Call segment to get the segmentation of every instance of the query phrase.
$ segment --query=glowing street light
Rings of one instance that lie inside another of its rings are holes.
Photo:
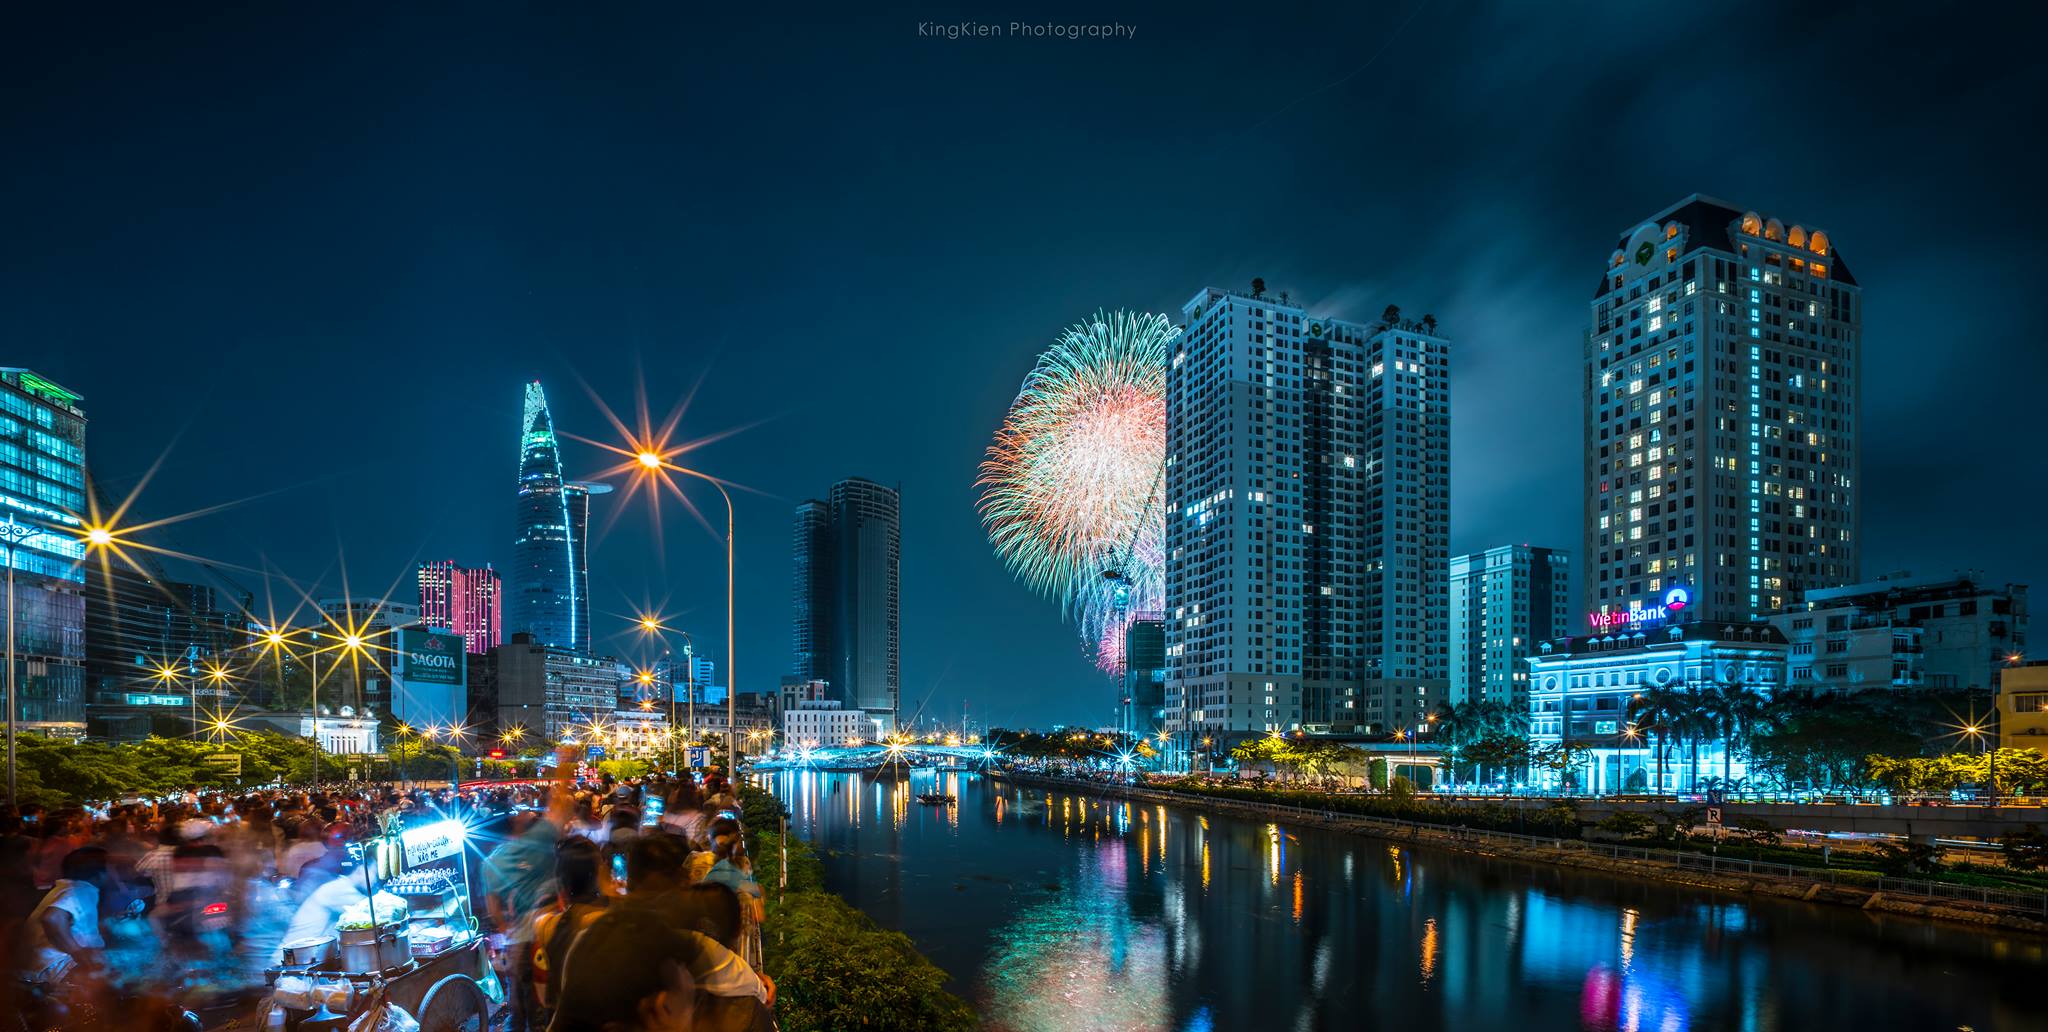
[[[659,497],[666,490],[695,513],[696,509],[673,478],[678,475],[705,481],[718,491],[726,511],[725,543],[726,559],[726,640],[725,660],[728,683],[726,736],[728,741],[728,767],[736,774],[739,737],[737,729],[736,703],[738,690],[735,638],[734,506],[724,481],[707,473],[679,464],[677,460],[696,448],[725,434],[675,445],[669,440],[682,413],[678,408],[658,430],[647,415],[644,389],[641,393],[638,430],[630,429],[600,401],[600,407],[624,440],[623,445],[597,441],[586,441],[627,460],[605,472],[610,474],[631,473],[636,478],[626,494],[629,499],[643,486],[656,506],[657,528]]]
[[[686,734],[694,734],[694,657],[693,640],[688,632],[677,630],[684,640],[684,659],[686,679]],[[642,613],[637,620],[642,633],[654,635],[665,655],[674,655],[667,645],[664,633],[667,629],[661,617],[653,613]],[[674,685],[671,671],[669,691],[669,725],[674,729],[676,722]],[[671,738],[671,771],[680,771],[679,749],[680,739]],[[644,673],[642,684],[651,684],[653,679],[651,673]]]

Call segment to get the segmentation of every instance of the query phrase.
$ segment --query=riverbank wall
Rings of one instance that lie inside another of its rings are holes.
[[[2048,916],[1975,900],[1922,897],[1886,887],[1851,884],[1834,877],[1802,876],[1778,865],[1725,861],[1692,855],[1596,844],[1573,840],[1441,826],[1172,791],[1006,771],[989,774],[1017,785],[1174,806],[1299,825],[1395,841],[1409,842],[1538,865],[1561,866],[1700,889],[1853,907],[1876,914],[1894,914],[2048,937]]]

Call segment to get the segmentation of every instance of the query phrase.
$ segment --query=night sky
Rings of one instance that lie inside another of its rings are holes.
[[[163,456],[133,515],[154,518],[255,497],[164,530],[161,544],[340,591],[339,554],[356,593],[414,596],[410,568],[425,557],[508,564],[521,383],[543,379],[564,430],[612,437],[583,383],[626,413],[643,380],[658,417],[695,389],[682,437],[742,430],[693,454],[694,464],[758,491],[738,496],[741,688],[768,688],[790,668],[790,508],[846,474],[902,485],[904,708],[1016,723],[1108,721],[1113,697],[1053,605],[1018,587],[990,553],[973,507],[975,463],[1033,358],[1061,328],[1104,306],[1171,312],[1202,286],[1265,282],[1328,314],[1371,319],[1387,303],[1437,315],[1453,343],[1453,549],[1517,541],[1578,549],[1581,341],[1594,279],[1623,231],[1694,191],[1829,232],[1866,291],[1863,402],[1865,573],[1982,568],[1993,580],[2046,583],[2039,401],[2048,358],[2022,311],[2042,281],[2035,137],[2048,93],[2026,14],[1830,11],[1827,4],[1271,5],[1029,4],[704,14],[687,4],[171,4],[65,13],[48,3],[13,13],[2,36],[0,299],[8,364],[31,367],[86,396],[89,460],[105,492],[122,496]],[[600,642],[637,657],[625,620],[634,606],[665,598],[702,645],[723,636],[719,539],[670,503],[660,559],[644,506],[607,520],[619,496],[598,500],[592,578]],[[921,38],[919,22],[1123,22],[1133,39]],[[598,449],[569,445],[571,476],[607,465]]]

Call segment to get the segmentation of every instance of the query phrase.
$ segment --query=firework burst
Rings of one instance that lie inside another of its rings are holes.
[[[1159,611],[1163,602],[1165,383],[1169,345],[1181,332],[1165,316],[1117,311],[1068,328],[1037,361],[990,445],[978,479],[982,520],[998,555],[1030,587],[1062,602],[1105,671],[1121,669],[1123,631],[1135,614]]]

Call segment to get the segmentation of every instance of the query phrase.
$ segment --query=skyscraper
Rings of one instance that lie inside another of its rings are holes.
[[[1861,291],[1827,234],[1694,194],[1625,233],[1609,257],[1591,302],[1585,354],[1585,604],[1592,631],[1658,620],[1744,622],[1766,618],[1811,589],[1853,582],[1859,577],[1858,437]]]
[[[828,681],[832,698],[869,713],[871,718],[893,728],[900,697],[900,492],[862,478],[850,478],[834,484],[824,501],[808,500],[796,509],[793,541],[795,614],[793,641],[797,677]]]
[[[1570,575],[1566,552],[1527,545],[1506,545],[1451,559],[1449,569],[1449,703],[1461,705],[1476,701],[1500,702],[1527,711],[1529,658],[1537,652],[1537,643],[1562,638],[1571,633]]]
[[[1437,335],[1433,316],[1410,322],[1390,305],[1379,322],[1363,324],[1312,316],[1255,282],[1250,294],[1208,287],[1183,306],[1185,330],[1169,367],[1167,417],[1167,714],[1169,731],[1228,735],[1322,725],[1337,730],[1415,728],[1444,693],[1449,474],[1448,341]]]
[[[538,644],[588,652],[591,638],[588,604],[587,537],[589,496],[610,491],[607,485],[568,482],[564,477],[558,440],[541,383],[535,381],[525,387],[514,550],[513,590],[507,631],[530,634]]]
[[[798,505],[795,516],[793,540],[793,675],[801,681],[823,679],[829,656],[829,627],[824,623],[831,610],[828,597],[830,552],[830,511],[825,502],[808,500]]]
[[[467,654],[481,654],[501,643],[503,622],[500,579],[488,565],[481,568],[460,567],[452,560],[422,562],[418,569],[421,620],[432,627],[444,628],[463,637]]]
[[[0,548],[14,573],[13,634],[17,728],[76,738],[86,731],[86,717],[82,526],[76,514],[87,511],[84,495],[84,414],[78,404],[83,398],[24,368],[0,368],[0,474]]]

